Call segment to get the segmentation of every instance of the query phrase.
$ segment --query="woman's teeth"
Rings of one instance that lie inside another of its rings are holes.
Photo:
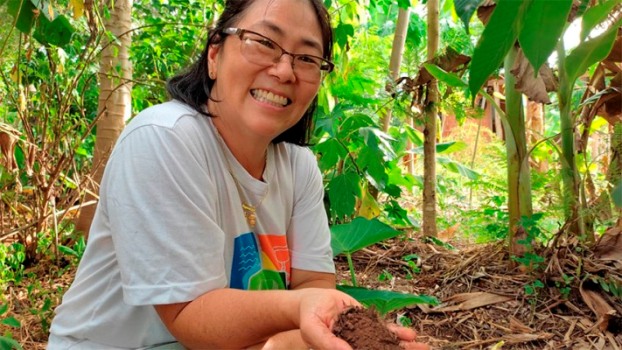
[[[251,90],[252,95],[256,100],[267,103],[277,106],[282,107],[288,105],[288,99],[282,96],[276,95],[274,93],[263,90]]]

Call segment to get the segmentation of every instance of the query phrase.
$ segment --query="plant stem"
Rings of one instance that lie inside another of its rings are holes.
[[[351,255],[350,253],[346,253],[347,260],[350,272],[351,278],[352,286],[357,287],[357,283],[356,278],[354,267]]]

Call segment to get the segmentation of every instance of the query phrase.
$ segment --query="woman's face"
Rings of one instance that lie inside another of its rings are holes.
[[[266,66],[250,62],[241,52],[242,41],[235,35],[228,35],[220,46],[210,46],[208,57],[209,70],[215,80],[208,103],[209,113],[215,115],[214,121],[223,135],[242,137],[249,142],[254,140],[268,142],[298,122],[302,117],[318,91],[321,81],[311,82],[299,79],[292,68],[292,57],[284,54],[277,63]],[[256,32],[271,39],[285,50],[292,53],[323,56],[322,32],[315,13],[310,2],[303,0],[255,0],[246,10],[235,27]]]

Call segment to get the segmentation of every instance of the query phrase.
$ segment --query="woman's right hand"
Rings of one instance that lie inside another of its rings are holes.
[[[348,343],[334,335],[331,330],[333,325],[341,313],[348,308],[355,306],[360,306],[360,303],[348,295],[339,291],[332,289],[308,288],[295,291],[300,293],[299,316],[300,328],[303,340],[308,344],[311,349],[318,350],[352,350]]]

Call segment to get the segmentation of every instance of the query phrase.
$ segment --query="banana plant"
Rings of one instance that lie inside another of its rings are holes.
[[[479,40],[472,58],[468,85],[473,98],[478,93],[490,75],[505,61],[506,79],[510,74],[511,64],[517,40],[534,72],[538,72],[545,61],[556,51],[558,56],[559,84],[557,91],[561,122],[562,155],[561,174],[564,189],[563,194],[566,221],[570,224],[571,232],[578,235],[585,233],[585,228],[581,220],[580,179],[575,159],[576,149],[574,142],[574,131],[575,119],[570,102],[575,82],[592,65],[605,58],[613,46],[616,33],[622,21],[618,20],[599,36],[588,38],[588,34],[597,26],[602,26],[607,14],[618,4],[618,0],[610,0],[577,15],[583,18],[582,43],[569,53],[566,52],[562,38],[569,26],[568,19],[573,4],[572,0],[549,1],[545,0],[529,0],[523,1],[499,0],[482,35]],[[530,207],[526,180],[529,176],[526,159],[519,156],[517,165],[512,158],[508,158],[510,171],[520,173],[516,180],[509,176],[509,208],[519,208],[511,213],[510,224],[520,222],[521,216],[528,216]],[[504,126],[507,138],[508,157],[514,154],[524,154],[524,124],[515,110],[509,108]],[[517,100],[512,86],[505,86],[509,90],[508,101]],[[478,0],[464,0],[460,3],[480,4]],[[511,79],[505,83],[512,85]]]

